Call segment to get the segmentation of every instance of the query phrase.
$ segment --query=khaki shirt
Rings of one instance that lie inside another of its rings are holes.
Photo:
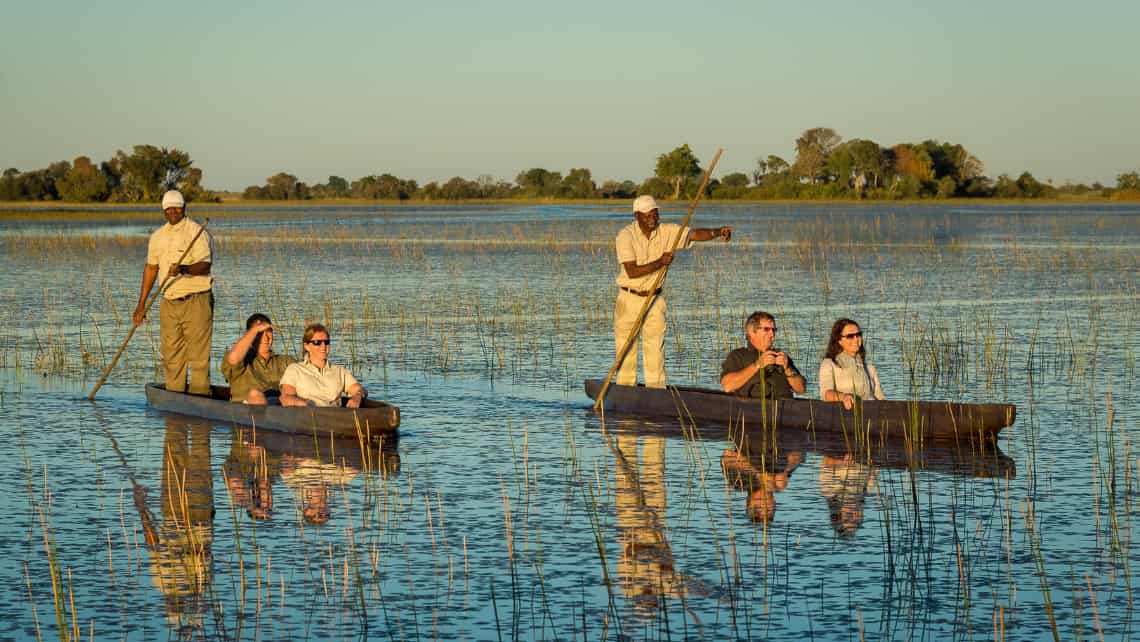
[[[179,259],[201,227],[198,223],[185,216],[177,225],[165,224],[150,235],[148,246],[147,265],[157,265],[159,269],[157,282],[160,286],[166,279],[171,265]],[[170,280],[170,284],[164,293],[164,297],[171,300],[211,290],[213,280],[211,275],[200,276],[182,275]],[[204,231],[181,263],[187,265],[205,261],[212,262],[212,241],[208,232]]]
[[[328,364],[323,369],[315,366],[307,358],[303,361],[294,363],[288,366],[280,380],[281,386],[290,385],[295,388],[297,396],[318,406],[339,406],[341,395],[358,382],[348,370],[338,365]]]
[[[286,355],[271,354],[268,359],[263,359],[259,356],[255,356],[249,364],[242,360],[236,365],[231,365],[228,360],[223,359],[221,366],[221,371],[231,387],[231,400],[237,402],[244,401],[251,389],[255,388],[263,392],[270,390],[277,390],[281,379],[288,366],[295,363],[295,359]]]
[[[677,249],[693,247],[689,228],[683,228],[678,224],[663,223],[647,238],[636,220],[619,232],[616,238],[616,246],[619,271],[616,281],[619,286],[641,291],[649,290],[661,270],[654,271],[639,278],[632,278],[627,275],[622,264],[633,260],[640,266],[656,260],[672,248],[673,240],[680,234],[682,240]]]

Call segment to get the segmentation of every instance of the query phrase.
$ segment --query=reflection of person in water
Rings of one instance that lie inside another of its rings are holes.
[[[746,508],[751,521],[756,523],[769,524],[774,520],[776,508],[776,499],[775,492],[785,490],[791,473],[803,460],[803,455],[800,451],[780,452],[767,452],[763,456],[747,455],[739,449],[725,449],[722,454],[721,465],[727,481],[733,486],[747,492]]]
[[[331,489],[340,488],[349,483],[359,473],[359,469],[348,464],[342,459],[336,463],[324,462],[318,459],[290,454],[282,454],[280,462],[281,478],[293,491],[304,521],[316,525],[322,524],[328,521],[331,513],[329,501]]]
[[[855,455],[848,453],[842,457],[824,456],[820,468],[820,492],[827,502],[832,526],[840,537],[853,538],[864,520],[864,499],[876,486],[876,470],[870,465],[857,461]]]
[[[658,600],[662,597],[678,597],[683,591],[683,585],[676,574],[671,549],[665,534],[666,493],[664,483],[664,465],[665,445],[662,436],[645,436],[639,453],[638,436],[629,434],[619,434],[613,438],[616,453],[614,504],[622,554],[619,563],[619,580],[625,596],[633,601],[635,610],[645,615],[654,614],[659,608]]]
[[[212,547],[214,509],[210,468],[210,425],[206,423],[189,423],[167,418],[164,442],[161,490],[161,525],[157,530],[157,540],[151,548],[151,570],[154,583],[165,597],[167,618],[172,626],[198,627],[207,605],[204,595],[212,578]]]
[[[258,520],[271,518],[273,509],[273,500],[271,480],[276,473],[276,459],[269,456],[265,448],[246,440],[244,430],[236,430],[233,435],[231,451],[225,462],[223,470],[226,486],[235,505],[244,508],[251,519]]]

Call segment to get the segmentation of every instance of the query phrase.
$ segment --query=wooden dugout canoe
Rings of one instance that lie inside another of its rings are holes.
[[[808,399],[781,400],[776,402],[740,397],[709,389],[670,386],[659,389],[612,384],[607,392],[604,403],[605,410],[626,414],[690,419],[751,430],[768,426],[777,429],[857,435],[876,441],[895,439],[949,441],[969,441],[995,438],[1002,429],[1013,424],[1017,408],[1011,404],[974,404],[939,401],[867,401],[858,403],[854,410],[848,411],[839,403]],[[604,382],[598,380],[585,380],[585,392],[592,399],[596,399]]]
[[[396,432],[400,422],[399,407],[380,401],[366,399],[361,408],[351,409],[340,407],[283,407],[279,405],[256,406],[230,402],[230,389],[225,386],[212,386],[212,397],[169,392],[160,384],[146,384],[147,404],[158,410],[221,422],[295,434],[342,437],[357,439],[361,432],[374,441]]]

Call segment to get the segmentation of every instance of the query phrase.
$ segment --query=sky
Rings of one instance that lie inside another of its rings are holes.
[[[386,172],[421,182],[487,174],[506,181],[532,166],[563,172],[586,166],[597,181],[647,178],[658,156],[686,142],[705,163],[719,146],[726,150],[715,175],[750,170],[769,153],[794,161],[794,140],[809,127],[833,127],[844,139],[867,138],[884,146],[932,139],[960,144],[983,161],[987,175],[1032,173],[1040,180],[1113,183],[1119,173],[1140,168],[1140,37],[1140,3],[1132,1],[972,0],[936,3],[923,0],[769,2],[765,0],[691,2],[491,0],[487,2],[302,2],[290,0],[163,2],[16,0],[0,4],[0,166],[31,170],[84,155],[98,161],[142,143],[188,151],[210,189],[240,190],[284,170],[313,185],[335,174],[349,179]]]

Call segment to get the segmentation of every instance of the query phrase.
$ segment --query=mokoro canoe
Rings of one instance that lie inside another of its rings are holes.
[[[323,436],[330,435],[355,439],[362,433],[370,440],[377,440],[396,431],[400,422],[399,408],[384,402],[366,399],[362,407],[357,409],[338,407],[283,407],[279,405],[255,406],[231,402],[228,386],[212,386],[212,397],[169,392],[160,384],[146,384],[147,404],[158,410],[227,423],[297,434]]]
[[[605,397],[604,408],[608,411],[643,416],[669,417],[717,423],[747,430],[766,427],[778,429],[841,433],[877,441],[890,439],[956,441],[972,441],[993,438],[1004,428],[1013,424],[1017,408],[1011,404],[973,404],[942,401],[866,401],[857,404],[855,410],[847,411],[838,403],[809,399],[782,400],[775,402],[740,397],[709,389],[670,386],[659,389],[612,384]],[[592,399],[596,399],[604,382],[598,380],[585,380],[585,392]]]

